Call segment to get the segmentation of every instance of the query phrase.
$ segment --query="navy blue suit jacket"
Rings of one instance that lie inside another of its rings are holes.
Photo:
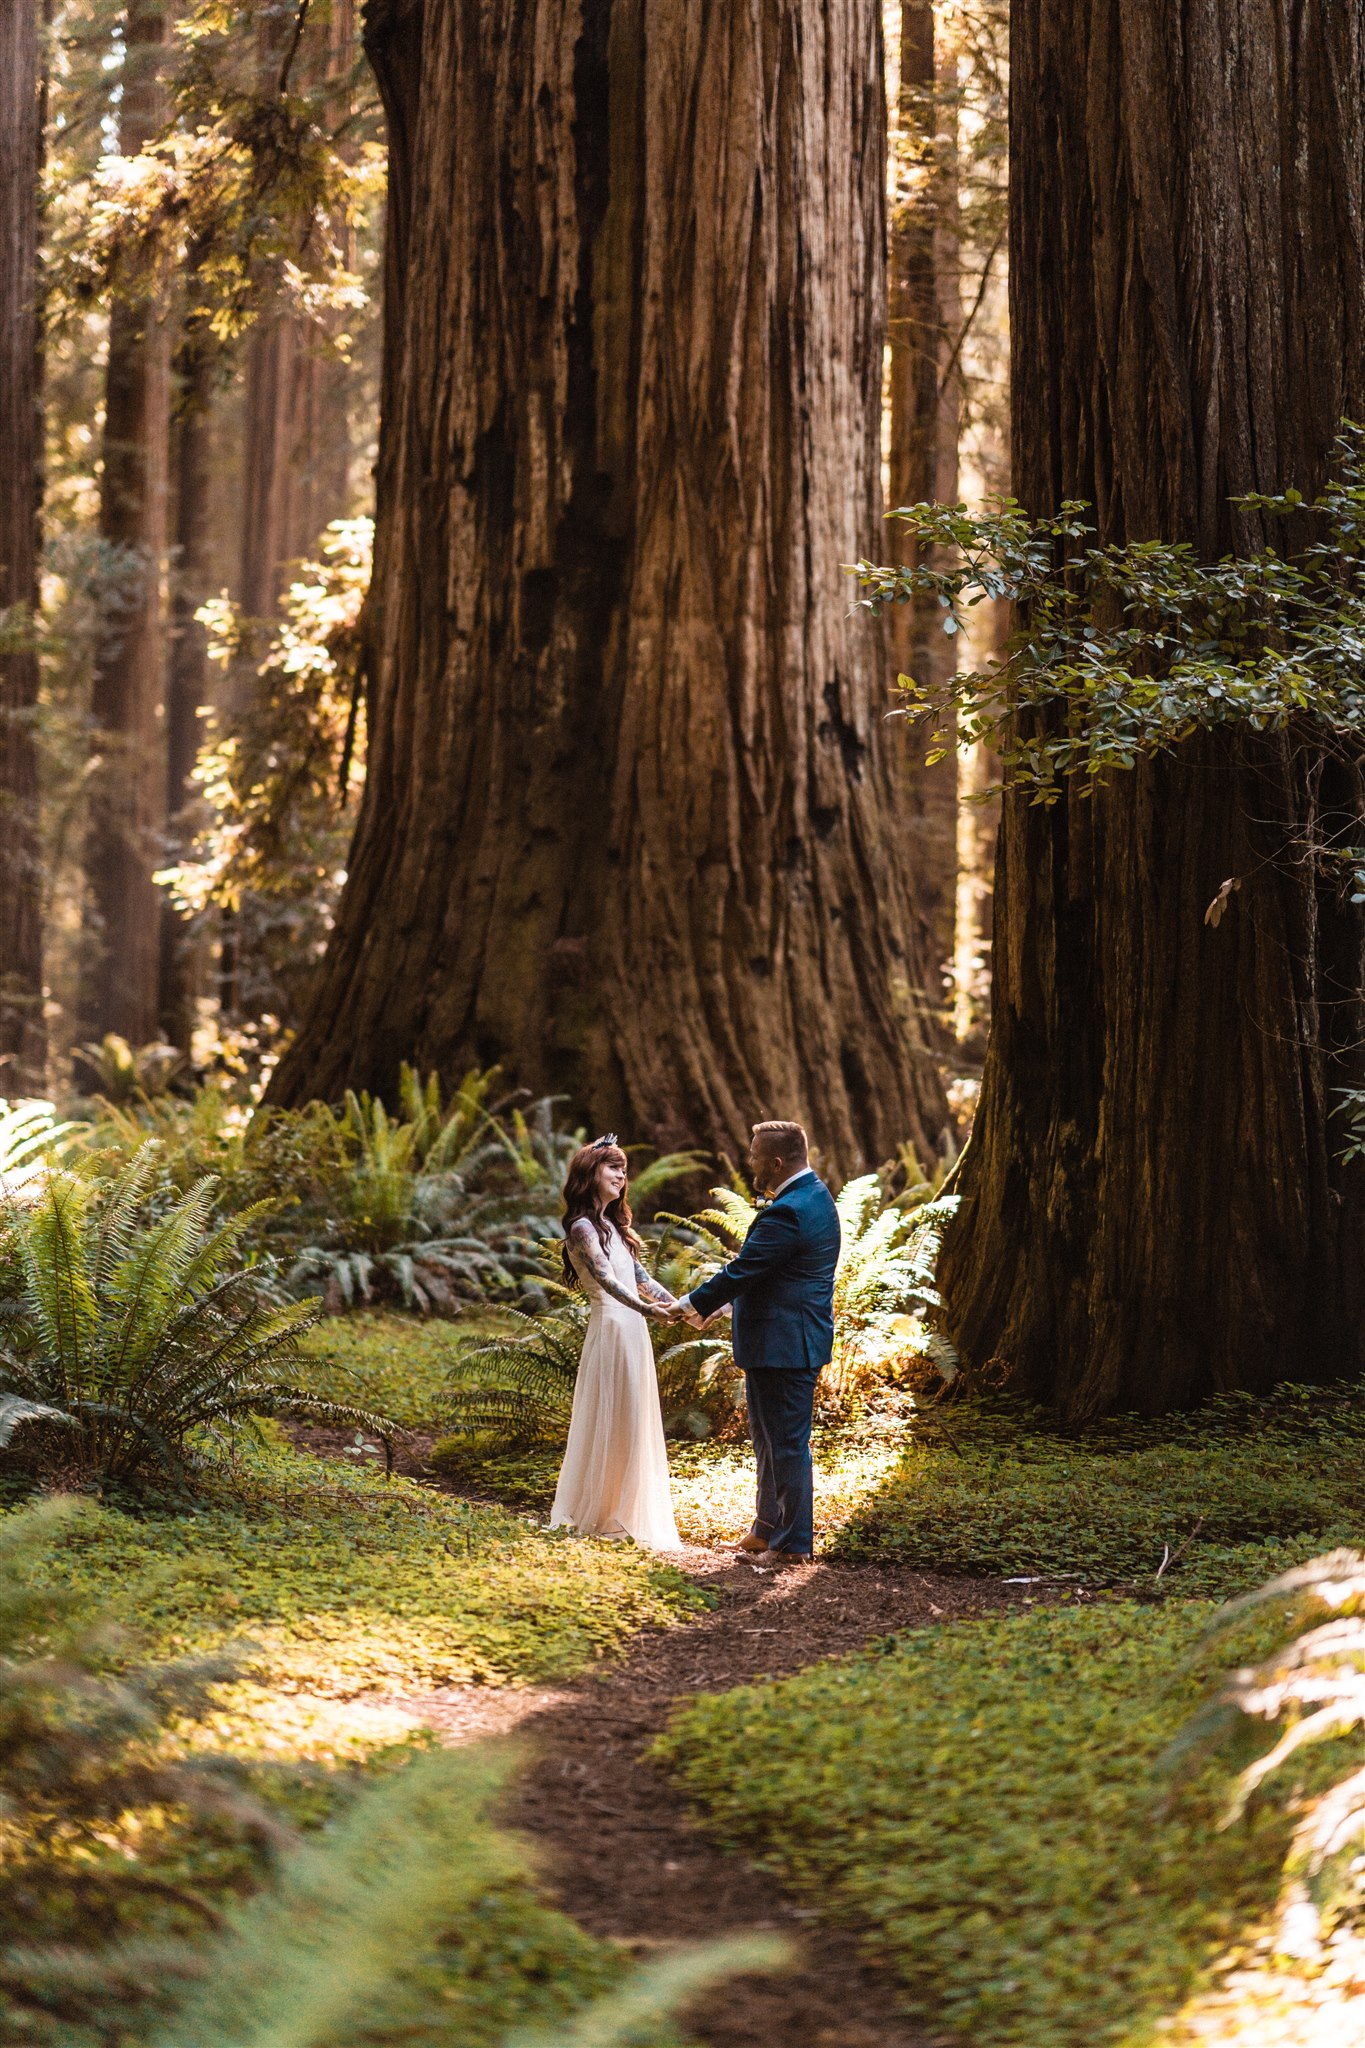
[[[690,1292],[693,1304],[704,1317],[733,1302],[732,1344],[735,1363],[742,1369],[821,1367],[831,1360],[833,1344],[833,1282],[841,1244],[841,1229],[836,1205],[825,1184],[812,1173],[795,1182],[756,1215],[737,1258]]]

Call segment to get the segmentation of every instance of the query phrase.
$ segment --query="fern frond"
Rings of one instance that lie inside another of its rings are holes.
[[[7,1197],[6,1211],[25,1282],[26,1301],[38,1331],[40,1344],[53,1365],[55,1405],[65,1406],[81,1391],[98,1329],[99,1314],[86,1238],[89,1213],[96,1197],[92,1184],[82,1176],[52,1169],[37,1200],[23,1212]]]

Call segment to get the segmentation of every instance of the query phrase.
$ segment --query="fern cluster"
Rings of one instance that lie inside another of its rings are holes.
[[[956,1373],[956,1353],[936,1323],[942,1305],[934,1280],[942,1227],[956,1202],[922,1177],[911,1159],[907,1188],[893,1197],[881,1175],[868,1175],[847,1184],[838,1198],[843,1241],[834,1294],[835,1344],[833,1367],[821,1387],[825,1419],[843,1419],[865,1403],[875,1388],[912,1366],[927,1368],[945,1382]],[[577,1294],[547,1279],[554,1305],[537,1317],[522,1316],[511,1332],[469,1347],[451,1378],[447,1414],[458,1435],[486,1434],[520,1446],[564,1440],[590,1308]],[[676,1437],[722,1435],[734,1430],[742,1411],[742,1392],[726,1321],[700,1334],[684,1334],[682,1326],[649,1322],[666,1434]],[[711,1206],[686,1217],[665,1214],[645,1234],[644,1264],[675,1295],[687,1291],[736,1255],[757,1211],[743,1192],[733,1186],[711,1190]]]
[[[183,1479],[187,1440],[195,1430],[223,1431],[263,1414],[303,1414],[383,1429],[383,1420],[357,1408],[319,1400],[287,1376],[299,1360],[299,1337],[317,1319],[318,1304],[275,1300],[255,1270],[241,1263],[241,1248],[261,1219],[259,1206],[213,1225],[213,1183],[203,1179],[161,1214],[148,1214],[148,1199],[158,1171],[157,1147],[147,1143],[114,1177],[52,1168],[28,1205],[6,1196],[0,1254],[9,1289],[0,1299],[0,1443],[22,1448],[27,1461],[83,1481],[136,1481],[152,1471]]]
[[[842,1420],[858,1409],[881,1384],[911,1368],[926,1368],[945,1383],[956,1375],[958,1356],[939,1324],[943,1304],[934,1281],[943,1228],[958,1199],[939,1192],[943,1171],[926,1181],[908,1148],[901,1159],[906,1185],[898,1195],[888,1191],[889,1174],[870,1174],[846,1183],[836,1200],[841,1226],[841,1250],[834,1283],[834,1351],[831,1370],[821,1382],[819,1401],[826,1420]],[[735,1257],[756,1214],[754,1204],[737,1188],[712,1189],[712,1206],[689,1217],[669,1217],[665,1221],[689,1255],[693,1285]],[[729,1336],[707,1334],[706,1342],[720,1361],[730,1361]]]
[[[332,1308],[372,1301],[377,1291],[399,1297],[407,1308],[450,1313],[460,1297],[540,1293],[535,1241],[554,1230],[565,1165],[577,1139],[556,1127],[551,1100],[496,1110],[487,1101],[497,1071],[470,1072],[447,1103],[434,1074],[424,1084],[405,1066],[401,1079],[403,1117],[392,1119],[379,1099],[349,1091],[340,1115],[319,1103],[310,1112],[343,1167],[311,1199],[305,1196],[293,1229],[314,1233],[293,1260],[286,1284],[296,1291],[321,1285]]]
[[[215,1087],[203,1086],[190,1101],[143,1096],[129,1106],[106,1101],[86,1137],[92,1150],[132,1157],[150,1134],[158,1139],[168,1188],[183,1193],[206,1173],[217,1180],[217,1209],[228,1215],[266,1200],[251,1234],[254,1245],[280,1261],[290,1293],[320,1293],[330,1313],[388,1298],[423,1313],[454,1314],[461,1301],[493,1297],[546,1305],[538,1243],[556,1234],[565,1165],[580,1136],[559,1126],[550,1097],[524,1105],[497,1096],[498,1070],[472,1070],[447,1094],[434,1074],[425,1079],[403,1066],[398,1115],[369,1093],[348,1092],[340,1109],[317,1101],[298,1111],[236,1104]]]
[[[1283,1783],[1287,1773],[1321,1744],[1338,1743],[1350,1767],[1306,1796],[1303,1784],[1291,1777],[1285,1797],[1299,1815],[1285,1866],[1284,1908],[1309,1922],[1308,1939],[1315,1939],[1319,1912],[1352,1900],[1357,1911],[1365,1907],[1365,1753],[1359,1737],[1365,1729],[1365,1553],[1340,1548],[1285,1573],[1226,1607],[1218,1619],[1222,1629],[1249,1612],[1288,1601],[1293,1625],[1270,1657],[1234,1672],[1216,1699],[1193,1721],[1169,1754],[1176,1765],[1201,1755],[1249,1720],[1263,1722],[1276,1737],[1237,1777],[1224,1824],[1240,1819],[1253,1795],[1272,1781]]]

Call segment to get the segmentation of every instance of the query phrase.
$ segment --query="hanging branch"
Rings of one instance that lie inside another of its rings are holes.
[[[981,309],[995,258],[1001,246],[1006,229],[1002,223],[987,255],[973,304],[962,325],[939,383],[939,397],[943,395],[955,371],[967,337]]]
[[[299,47],[309,13],[310,0],[299,0],[292,39],[283,63],[278,84],[278,95],[283,98],[287,91],[291,69]]]

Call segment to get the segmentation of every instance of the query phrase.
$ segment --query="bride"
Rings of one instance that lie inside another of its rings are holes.
[[[575,1388],[568,1440],[551,1517],[551,1527],[568,1525],[585,1534],[631,1539],[653,1550],[678,1550],[681,1546],[674,1518],[653,1351],[645,1319],[666,1316],[675,1298],[643,1269],[626,1194],[628,1173],[625,1154],[612,1133],[577,1151],[570,1163],[564,1189],[564,1279],[586,1292],[592,1308]]]

